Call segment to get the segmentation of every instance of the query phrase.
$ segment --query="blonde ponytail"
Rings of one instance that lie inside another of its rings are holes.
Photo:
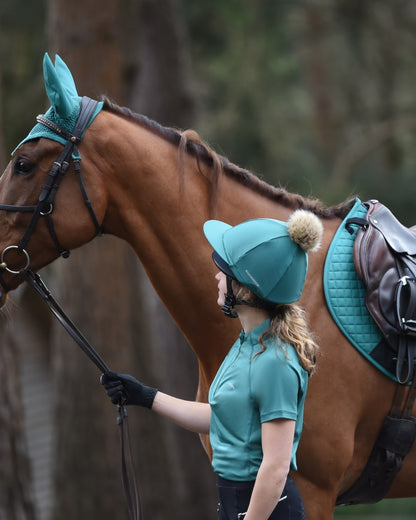
[[[298,355],[301,365],[310,375],[314,372],[316,365],[316,359],[319,348],[308,328],[305,311],[298,305],[293,304],[277,305],[271,315],[270,328],[261,335],[259,339],[262,349],[259,354],[265,350],[266,346],[264,340],[269,337],[276,339],[279,343],[285,343],[293,345]]]

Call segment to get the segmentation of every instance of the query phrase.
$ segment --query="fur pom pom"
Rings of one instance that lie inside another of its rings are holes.
[[[317,216],[309,211],[303,210],[296,210],[291,216],[288,221],[288,231],[290,238],[304,250],[307,251],[316,251],[319,247],[321,242],[323,231],[323,225]]]

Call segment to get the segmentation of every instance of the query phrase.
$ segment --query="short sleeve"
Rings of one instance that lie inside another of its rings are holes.
[[[251,385],[251,393],[259,411],[260,421],[263,423],[274,419],[281,418],[291,419],[296,421],[298,417],[298,405],[301,382],[297,372],[282,352],[277,353],[273,347],[269,346],[266,351],[254,358],[252,362]]]

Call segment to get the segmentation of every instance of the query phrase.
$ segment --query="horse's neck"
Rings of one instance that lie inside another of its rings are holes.
[[[157,266],[158,271],[169,269],[167,264],[172,263],[176,269],[183,263],[193,263],[192,259],[203,258],[210,249],[202,233],[202,226],[207,219],[215,217],[233,224],[249,218],[270,216],[285,219],[291,211],[263,197],[226,176],[221,176],[214,216],[210,211],[211,184],[209,167],[202,165],[205,170],[202,175],[195,158],[185,154],[185,176],[181,176],[182,166],[177,147],[145,128],[108,113],[103,113],[103,118],[97,118],[103,128],[111,128],[112,137],[107,136],[100,152],[102,163],[99,169],[104,172],[108,202],[104,224],[105,231],[127,240],[132,246],[146,267]],[[94,136],[103,132],[97,127]],[[211,265],[210,254],[207,261]]]
[[[164,139],[141,127],[124,121],[110,114],[99,120],[113,130],[112,145],[107,151],[104,146],[101,154],[105,171],[108,202],[107,215],[104,224],[104,230],[128,241],[140,259],[155,289],[205,366],[208,376],[213,372],[238,331],[238,324],[231,325],[230,320],[223,317],[216,304],[217,286],[214,276],[216,271],[211,258],[212,251],[203,234],[202,228],[205,221],[213,216],[210,212],[211,185],[209,168],[204,166],[204,176],[200,171],[194,157],[185,155],[185,178],[182,184],[181,166],[178,149]],[[292,210],[284,207],[258,194],[224,174],[220,179],[215,207],[215,218],[234,224],[250,218],[269,217],[286,220]],[[111,123],[104,121],[112,117]]]

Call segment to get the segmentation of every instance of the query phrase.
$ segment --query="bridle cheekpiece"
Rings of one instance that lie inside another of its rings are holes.
[[[70,255],[70,251],[62,247],[55,231],[52,215],[54,208],[54,202],[57,191],[64,176],[69,167],[72,158],[74,167],[85,204],[96,229],[97,234],[101,234],[101,228],[88,197],[82,177],[80,164],[81,158],[78,150],[78,146],[87,127],[97,107],[98,102],[87,97],[81,99],[80,112],[73,131],[69,132],[43,115],[38,115],[35,120],[64,139],[66,143],[59,157],[54,163],[43,186],[36,205],[26,206],[0,204],[0,210],[13,212],[27,212],[34,213],[21,239],[17,245],[10,245],[1,252],[0,259],[0,269],[13,274],[18,274],[27,270],[30,266],[30,256],[26,249],[28,243],[36,227],[37,223],[41,217],[45,218],[50,235],[58,250],[60,256],[66,258]],[[7,253],[13,250],[22,254],[25,266],[18,268],[9,267],[6,260]],[[0,275],[0,283],[7,292],[7,287]]]

